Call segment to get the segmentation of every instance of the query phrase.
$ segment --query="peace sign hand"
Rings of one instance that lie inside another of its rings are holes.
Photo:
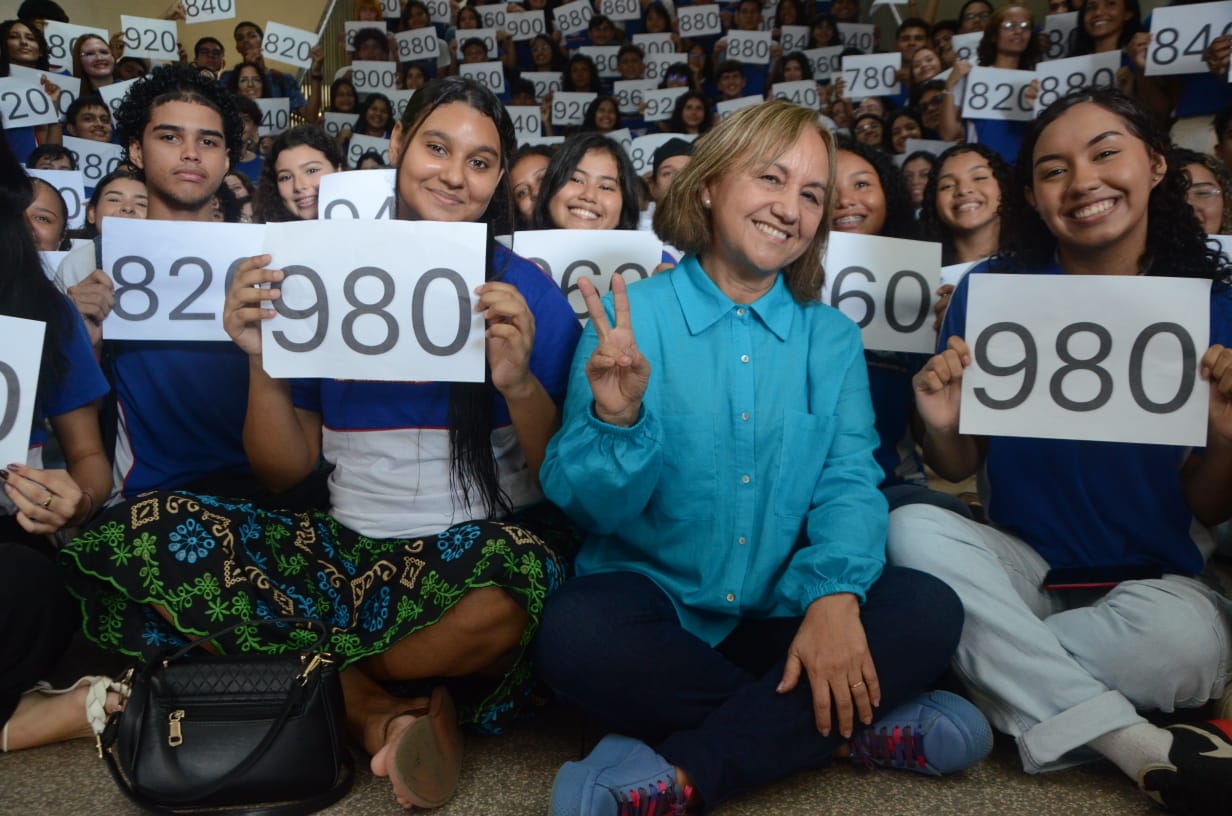
[[[650,375],[650,364],[637,348],[631,326],[629,303],[624,279],[619,275],[614,275],[611,284],[615,313],[615,327],[609,324],[597,291],[590,281],[583,278],[578,283],[599,341],[586,366],[586,372],[593,394],[595,415],[604,422],[628,428],[636,423]]]

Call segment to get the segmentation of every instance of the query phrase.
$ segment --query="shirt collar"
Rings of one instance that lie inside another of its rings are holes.
[[[681,260],[673,272],[672,281],[690,334],[696,335],[705,331],[738,306],[725,295],[701,267],[696,256],[688,255]],[[780,271],[770,290],[748,307],[778,339],[786,342],[796,309],[796,305]]]

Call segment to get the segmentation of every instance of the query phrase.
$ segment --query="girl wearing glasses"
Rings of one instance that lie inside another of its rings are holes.
[[[1209,155],[1178,148],[1175,157],[1187,182],[1186,197],[1206,234],[1232,234],[1232,178],[1224,165]]]
[[[989,18],[984,28],[984,34],[977,48],[978,66],[1015,70],[1033,71],[1041,56],[1040,42],[1036,35],[1032,13],[1022,5],[1009,5],[996,10]],[[1013,161],[1028,123],[1002,120],[963,120],[953,94],[955,87],[973,69],[971,63],[959,60],[947,79],[940,126],[941,138],[950,141],[978,142],[994,149],[1007,161]],[[1033,81],[1025,96],[1032,106],[1039,86]]]
[[[992,15],[992,5],[984,0],[967,0],[960,9],[958,34],[964,34],[977,32],[983,30],[988,20]]]

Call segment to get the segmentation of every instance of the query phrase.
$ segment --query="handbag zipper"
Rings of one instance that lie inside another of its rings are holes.
[[[177,747],[183,743],[183,737],[180,723],[186,712],[180,708],[171,712],[169,716],[169,730],[168,743],[170,747]]]

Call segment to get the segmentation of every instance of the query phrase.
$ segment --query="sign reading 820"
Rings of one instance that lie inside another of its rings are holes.
[[[1205,444],[1208,384],[1198,377],[1198,363],[1210,340],[1210,281],[1123,275],[1090,276],[989,274],[969,275],[966,335],[972,362],[964,374],[959,430],[964,433],[1186,445]]]

